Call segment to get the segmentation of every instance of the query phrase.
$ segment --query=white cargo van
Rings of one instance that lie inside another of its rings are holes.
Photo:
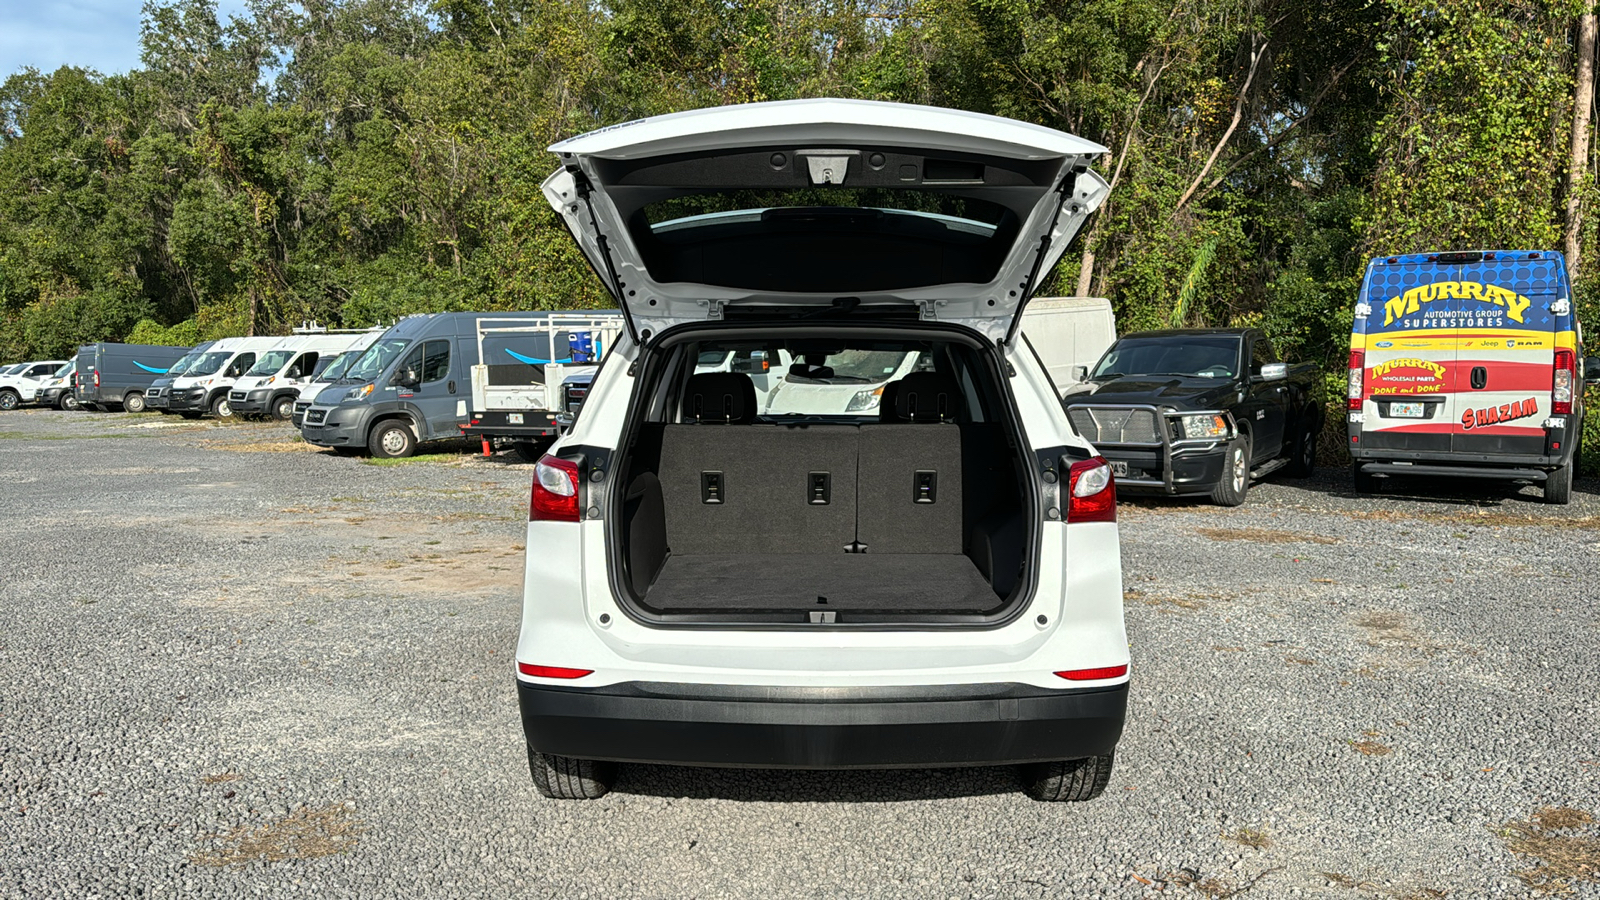
[[[169,392],[168,409],[187,418],[198,418],[207,414],[219,418],[231,417],[233,412],[228,395],[235,381],[254,366],[259,356],[284,339],[277,337],[239,337],[219,340],[191,364],[183,375],[174,379]]]
[[[605,794],[618,762],[816,768],[1019,764],[1023,789],[1039,800],[1088,800],[1105,790],[1125,718],[1129,666],[1112,470],[1073,428],[1037,355],[1019,342],[1021,310],[1109,189],[1089,166],[1106,148],[1060,131],[977,113],[898,104],[821,99],[706,109],[612,126],[553,146],[562,167],[545,182],[545,194],[624,311],[627,328],[595,378],[579,418],[534,468],[516,681],[533,782],[545,796],[576,799]],[[815,373],[885,353],[871,378],[893,375],[874,410],[763,411],[750,373],[697,370],[700,361],[747,350],[790,354]]]
[[[302,334],[284,338],[260,357],[254,366],[234,383],[229,394],[229,403],[235,413],[247,418],[268,416],[279,421],[290,421],[299,392],[328,366],[338,354],[351,348],[366,332],[339,332],[335,333]],[[369,333],[374,340],[383,330],[379,329]]]
[[[1088,297],[1032,298],[1023,312],[1021,330],[1028,343],[1038,355],[1059,391],[1065,392],[1070,385],[1083,381],[1089,367],[1093,366],[1117,339],[1113,310],[1108,299]]]

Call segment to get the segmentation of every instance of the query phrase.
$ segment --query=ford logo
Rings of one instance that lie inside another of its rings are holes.
[[[1388,348],[1393,346],[1393,343],[1388,341],[1384,341],[1380,342],[1376,342],[1374,346],[1378,348]]]

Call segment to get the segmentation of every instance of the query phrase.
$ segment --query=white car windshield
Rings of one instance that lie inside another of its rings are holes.
[[[213,375],[221,369],[234,355],[232,351],[208,352],[200,356],[184,374],[188,376],[206,376]]]
[[[185,374],[188,368],[198,359],[201,354],[190,353],[182,357],[167,370],[168,375],[178,376]]]

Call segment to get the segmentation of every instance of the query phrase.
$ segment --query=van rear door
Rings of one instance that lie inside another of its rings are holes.
[[[1563,259],[1559,253],[1529,251],[1483,253],[1484,259],[1462,263],[1458,274],[1459,292],[1465,296],[1456,362],[1457,408],[1452,430],[1452,451],[1474,455],[1543,455],[1547,451],[1545,422],[1552,414],[1552,388],[1558,337],[1564,329],[1570,335],[1570,318],[1563,311],[1571,309]]]
[[[1456,328],[1462,301],[1439,285],[1455,282],[1459,265],[1439,261],[1436,255],[1415,255],[1375,259],[1369,267],[1362,295],[1366,314],[1356,318],[1357,330],[1351,349],[1363,352],[1361,448],[1369,451],[1384,450],[1429,453],[1449,453],[1456,416]]]

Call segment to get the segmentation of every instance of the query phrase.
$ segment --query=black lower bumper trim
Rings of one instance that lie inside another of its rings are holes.
[[[1128,685],[1107,688],[1049,690],[1013,684],[902,689],[729,689],[712,686],[625,684],[593,689],[558,688],[518,681],[518,697],[529,751],[588,759],[709,766],[805,768],[873,768],[984,765],[1081,758],[1112,753],[1123,731]]]
[[[1370,462],[1356,464],[1361,471],[1372,474],[1441,476],[1503,480],[1525,480],[1544,481],[1548,477],[1545,470],[1521,467],[1486,467]]]

